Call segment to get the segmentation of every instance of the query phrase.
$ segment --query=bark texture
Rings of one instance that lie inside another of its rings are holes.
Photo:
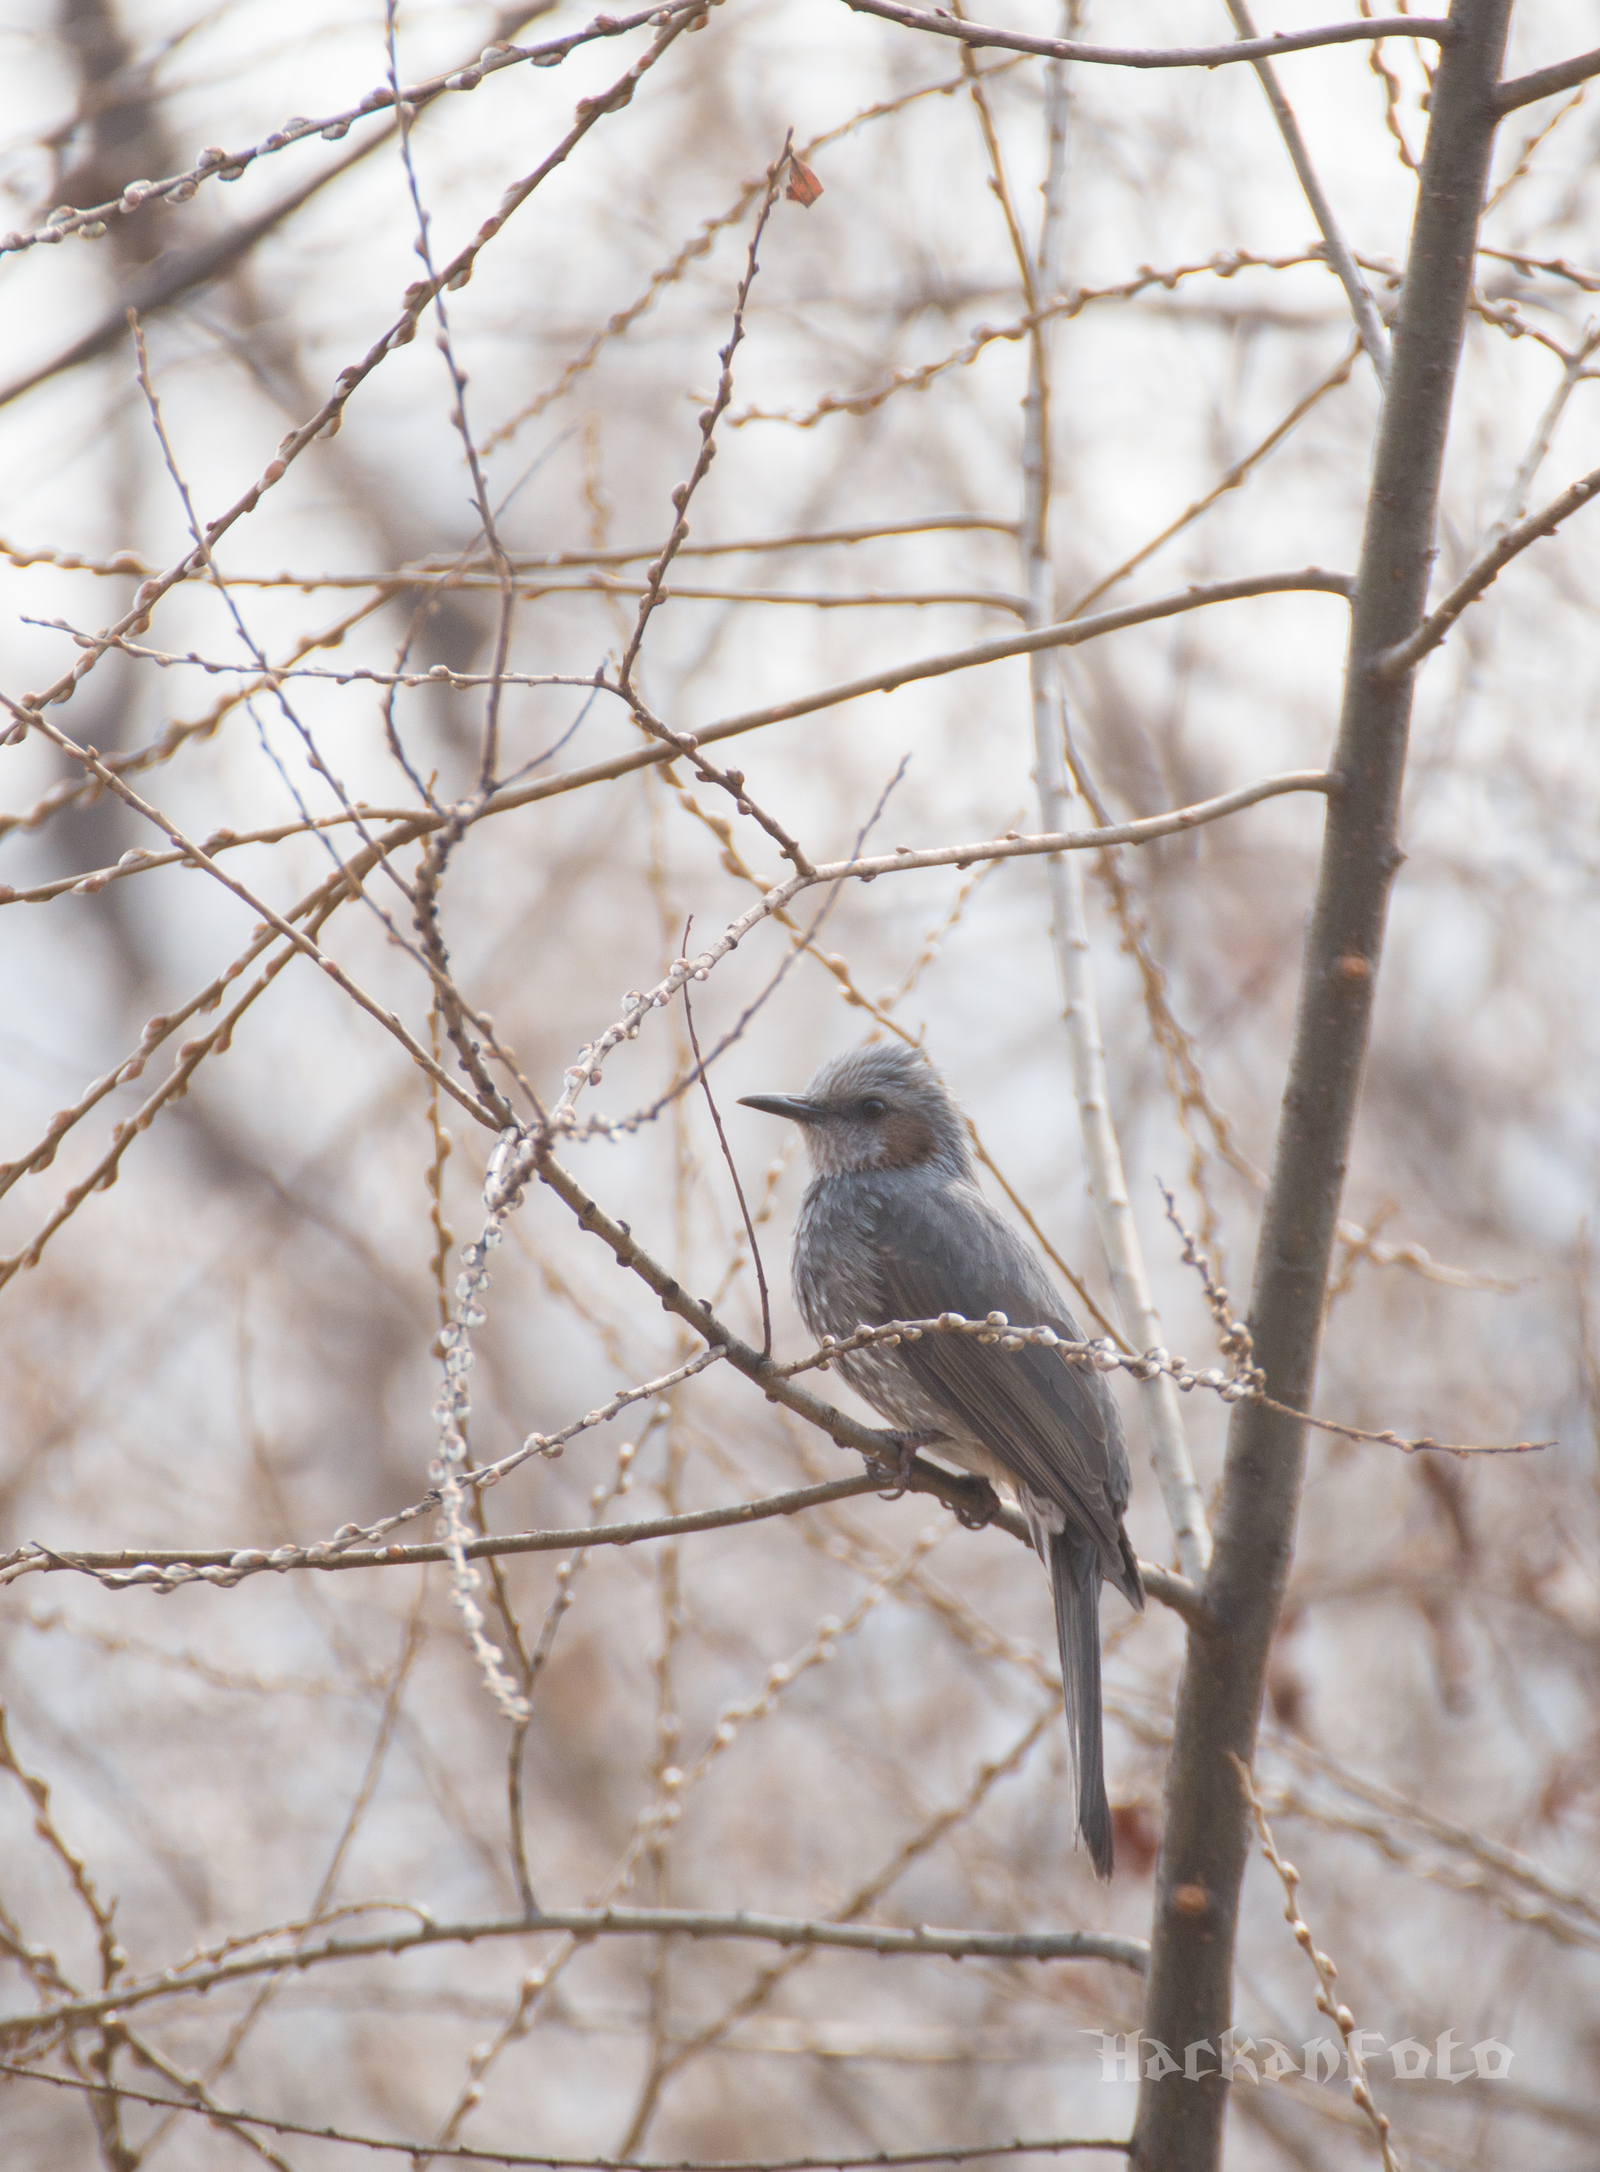
[[[1330,800],[1317,891],[1304,954],[1292,1061],[1284,1095],[1257,1258],[1250,1316],[1257,1358],[1275,1400],[1306,1409],[1314,1386],[1324,1298],[1366,1048],[1390,889],[1402,856],[1397,836],[1414,678],[1384,682],[1372,662],[1414,630],[1426,607],[1439,486],[1496,118],[1496,94],[1511,0],[1456,0],[1438,74],[1367,510],[1335,763],[1341,790]],[[1169,1772],[1144,2029],[1177,2060],[1177,2073],[1142,2081],[1132,2160],[1145,2172],[1213,2172],[1220,2160],[1228,2086],[1213,2055],[1197,2059],[1203,2080],[1184,2076],[1185,2047],[1219,2043],[1229,2025],[1237,1910],[1251,1832],[1232,1756],[1252,1760],[1269,1648],[1291,1560],[1304,1462],[1304,1427],[1276,1412],[1241,1403],[1232,1421],[1206,1597],[1211,1627],[1190,1633]]]

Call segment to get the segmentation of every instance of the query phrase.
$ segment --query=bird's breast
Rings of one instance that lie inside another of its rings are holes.
[[[822,1176],[808,1186],[797,1222],[792,1263],[793,1290],[798,1307],[813,1335],[845,1337],[865,1322],[873,1322],[879,1279],[871,1202],[859,1195],[857,1178]]]

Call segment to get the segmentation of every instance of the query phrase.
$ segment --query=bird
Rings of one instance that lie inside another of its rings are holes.
[[[824,1062],[801,1095],[745,1095],[741,1105],[798,1123],[813,1173],[798,1213],[791,1276],[798,1309],[813,1336],[847,1339],[860,1327],[956,1313],[980,1322],[999,1312],[1014,1327],[1048,1326],[1067,1343],[1084,1340],[1040,1259],[978,1190],[962,1109],[922,1051],[894,1044],[857,1050]],[[1145,1599],[1138,1564],[1124,1527],[1131,1480],[1118,1409],[1100,1372],[1041,1342],[1012,1349],[967,1334],[932,1332],[839,1353],[834,1361],[850,1385],[901,1434],[958,1466],[1004,1486],[1016,1498],[1052,1583],[1069,1743],[1076,1772],[1078,1830],[1102,1882],[1113,1873],[1114,1844],[1104,1776],[1099,1609],[1101,1581],[1110,1581],[1139,1612]]]

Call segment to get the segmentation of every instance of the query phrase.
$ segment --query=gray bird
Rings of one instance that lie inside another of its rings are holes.
[[[801,1205],[791,1265],[796,1302],[813,1335],[846,1338],[860,1326],[955,1312],[974,1320],[1001,1311],[1014,1326],[1050,1326],[1067,1341],[1083,1340],[1039,1259],[978,1192],[960,1107],[923,1056],[895,1044],[848,1054],[824,1064],[801,1096],[746,1096],[742,1104],[800,1123],[814,1174]],[[1131,1480],[1117,1409],[1100,1374],[1041,1344],[1010,1351],[967,1335],[927,1333],[915,1340],[849,1352],[836,1361],[848,1381],[893,1427],[969,1471],[1002,1483],[1015,1493],[1052,1580],[1069,1732],[1078,1775],[1078,1825],[1101,1880],[1112,1874],[1113,1838],[1104,1781],[1098,1591],[1107,1578],[1141,1611],[1145,1595],[1123,1521]]]

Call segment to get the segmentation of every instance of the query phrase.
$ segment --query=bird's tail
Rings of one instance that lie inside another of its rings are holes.
[[[1093,1539],[1070,1528],[1050,1535],[1048,1545],[1064,1685],[1066,1714],[1077,1774],[1079,1828],[1100,1880],[1110,1879],[1114,1857],[1110,1810],[1104,1781],[1099,1623],[1100,1562]]]

